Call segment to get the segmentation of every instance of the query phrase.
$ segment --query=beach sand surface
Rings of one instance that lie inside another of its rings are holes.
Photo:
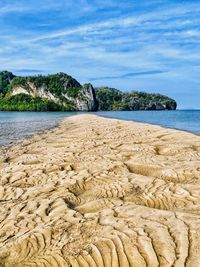
[[[13,146],[8,149],[1,149],[0,154],[0,267],[7,267],[118,267],[160,267],[200,267],[200,137],[191,133],[174,130],[146,124],[102,118],[92,114],[85,115],[81,114],[67,118],[57,127]]]

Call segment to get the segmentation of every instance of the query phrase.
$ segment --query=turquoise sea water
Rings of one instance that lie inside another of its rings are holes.
[[[8,145],[15,142],[19,141],[25,138],[29,137],[35,133],[38,133],[53,127],[57,125],[64,117],[69,116],[81,113],[63,112],[43,112],[39,113],[33,112],[0,112],[0,146],[4,145]],[[132,121],[142,122],[160,125],[166,127],[175,128],[190,131],[196,133],[200,133],[200,110],[179,110],[177,111],[117,111],[101,112],[93,113],[101,116],[106,117]]]

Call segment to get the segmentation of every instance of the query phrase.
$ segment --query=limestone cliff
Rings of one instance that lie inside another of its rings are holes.
[[[55,74],[46,76],[20,77],[16,77],[11,81],[9,93],[10,96],[14,96],[20,94],[24,94],[29,95],[34,98],[38,97],[46,99],[62,105],[66,107],[70,105],[70,110],[72,109],[76,111],[94,111],[98,109],[98,104],[96,99],[95,92],[91,84],[87,84],[83,86],[80,83],[70,76],[64,73]]]
[[[150,93],[132,91],[130,92],[123,92],[119,90],[107,87],[95,88],[89,83],[84,85],[82,85],[74,78],[64,73],[53,74],[45,76],[39,75],[41,76],[18,77],[7,71],[0,72],[0,110],[13,111],[86,111],[109,110],[175,110],[177,106],[176,101],[166,96],[158,94],[148,94]]]

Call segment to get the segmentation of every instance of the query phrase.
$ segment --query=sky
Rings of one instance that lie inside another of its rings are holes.
[[[200,109],[200,0],[191,0],[185,1],[175,0],[65,0],[0,0],[0,70],[12,71],[16,75],[42,75],[60,72],[64,72],[72,76],[82,83],[90,82],[95,86],[108,86],[127,91],[134,90],[165,94],[177,100],[179,109]]]

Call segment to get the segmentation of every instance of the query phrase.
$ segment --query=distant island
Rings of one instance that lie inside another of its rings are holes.
[[[2,71],[0,74],[0,110],[3,111],[74,111],[123,110],[175,110],[177,106],[176,101],[166,96],[158,94],[151,94],[144,92],[133,91],[129,92],[123,92],[114,88],[104,87],[94,88],[90,83],[82,85],[74,78],[64,73],[53,74],[45,76],[41,75],[37,76],[19,77],[7,71]]]

